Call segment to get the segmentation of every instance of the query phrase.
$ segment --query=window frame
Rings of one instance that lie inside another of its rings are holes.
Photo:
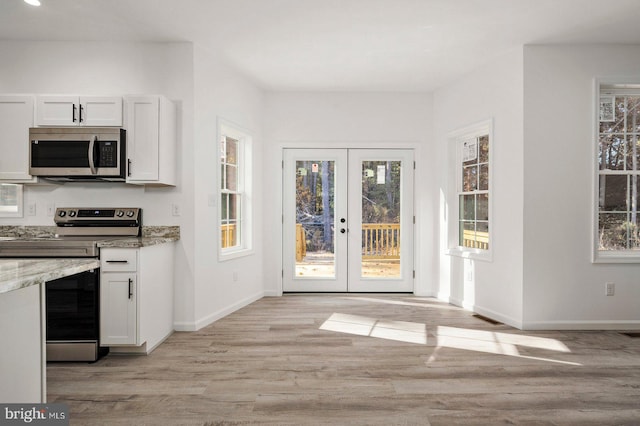
[[[252,209],[252,137],[249,131],[225,119],[218,118],[218,123],[216,144],[217,170],[218,181],[217,186],[217,225],[218,257],[219,261],[225,261],[253,254]],[[240,199],[240,205],[237,222],[237,231],[240,239],[239,244],[229,247],[223,247],[222,239],[223,211],[222,194],[237,194]],[[223,166],[223,157],[221,153],[221,145],[224,138],[230,138],[237,141],[236,163],[237,171],[236,191],[229,191],[223,188],[223,183],[225,178],[222,174]]]
[[[640,259],[640,249],[608,250],[600,250],[600,243],[599,229],[600,221],[600,176],[637,176],[640,180],[640,167],[637,171],[620,170],[614,170],[607,173],[600,170],[599,152],[600,148],[600,107],[601,99],[611,96],[627,95],[640,96],[640,79],[636,78],[594,78],[593,107],[593,146],[593,165],[592,235],[592,263],[637,263]],[[627,136],[625,131],[623,136]],[[640,140],[640,134],[637,139]]]
[[[493,119],[489,119],[452,132],[448,136],[448,162],[449,166],[446,217],[448,233],[446,254],[466,258],[490,262],[493,261],[494,234],[493,207],[493,154],[495,142],[493,128]],[[460,245],[460,196],[467,194],[488,194],[488,233],[489,245],[487,249],[468,247]],[[462,177],[463,167],[463,143],[471,139],[478,139],[484,135],[488,136],[488,173],[488,190],[468,191],[463,191],[463,181]]]
[[[0,182],[0,185],[15,186],[16,190],[16,201],[15,206],[17,210],[15,212],[3,211],[0,207],[0,217],[5,218],[24,218],[24,195],[23,191],[24,189],[22,184],[19,184],[7,182]]]

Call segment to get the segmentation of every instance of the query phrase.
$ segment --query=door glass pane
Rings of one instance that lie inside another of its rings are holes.
[[[296,228],[295,232],[296,278],[335,278],[335,273],[334,197],[335,167],[335,161],[296,161]]]
[[[401,161],[362,161],[362,220],[361,241],[362,253],[361,276],[365,278],[378,278],[401,277],[400,270],[400,260],[401,248],[400,233],[401,201],[400,193],[401,171]]]

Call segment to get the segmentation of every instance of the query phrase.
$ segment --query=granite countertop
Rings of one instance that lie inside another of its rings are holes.
[[[99,259],[93,258],[38,258],[26,259],[0,258],[0,294],[63,277],[71,275],[100,267]],[[105,248],[138,248],[178,241],[180,237],[180,226],[142,226],[141,237],[122,238],[102,241],[98,241],[98,247]],[[0,239],[13,240],[45,239],[55,237],[57,227],[43,226],[0,226]]]
[[[98,259],[90,258],[82,258],[66,259],[54,258],[52,259],[0,259],[0,294],[34,285],[38,285],[53,280],[97,268],[99,268],[100,264]]]
[[[101,248],[138,248],[178,241],[180,238],[180,228],[177,226],[142,226],[142,237],[121,238],[102,241],[98,241],[97,245]]]
[[[141,237],[127,237],[112,239],[107,238],[103,241],[96,241],[99,248],[138,248],[178,241],[180,238],[180,226],[142,226]],[[24,240],[54,238],[58,229],[54,226],[0,226],[0,240]],[[99,240],[100,236],[95,239]]]

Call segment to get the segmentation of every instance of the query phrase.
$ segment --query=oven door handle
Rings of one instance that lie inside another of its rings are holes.
[[[128,298],[131,299],[133,295],[133,291],[132,284],[133,286],[133,281],[130,277],[128,280],[129,290]]]
[[[89,164],[91,171],[93,175],[97,174],[97,171],[95,165],[95,143],[97,142],[98,138],[99,137],[95,136],[90,140],[89,144],[88,153]]]

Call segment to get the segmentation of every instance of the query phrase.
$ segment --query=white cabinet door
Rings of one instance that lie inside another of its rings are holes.
[[[36,103],[36,126],[74,126],[79,124],[79,98],[76,96],[38,96]]]
[[[100,346],[138,344],[137,293],[137,277],[135,273],[120,273],[110,272],[101,274],[100,293]]]
[[[80,117],[80,124],[87,126],[97,126],[118,127],[122,126],[123,121],[122,106],[122,98],[118,97],[80,97],[80,111],[82,115]]]
[[[129,162],[127,183],[137,184],[171,186],[175,185],[176,128],[176,114],[175,105],[165,97],[159,96],[124,96],[125,121],[124,125],[127,132],[127,155]]]
[[[159,97],[125,97],[127,144],[127,154],[129,161],[128,182],[158,181],[158,165],[159,149],[158,145],[159,135]]]
[[[34,97],[26,95],[1,95],[0,100],[0,144],[0,181],[25,182],[34,180],[29,174],[29,128],[33,126],[34,106]]]
[[[36,126],[113,126],[117,127],[122,126],[122,97],[82,97],[70,95],[54,96],[38,96],[36,103]]]

